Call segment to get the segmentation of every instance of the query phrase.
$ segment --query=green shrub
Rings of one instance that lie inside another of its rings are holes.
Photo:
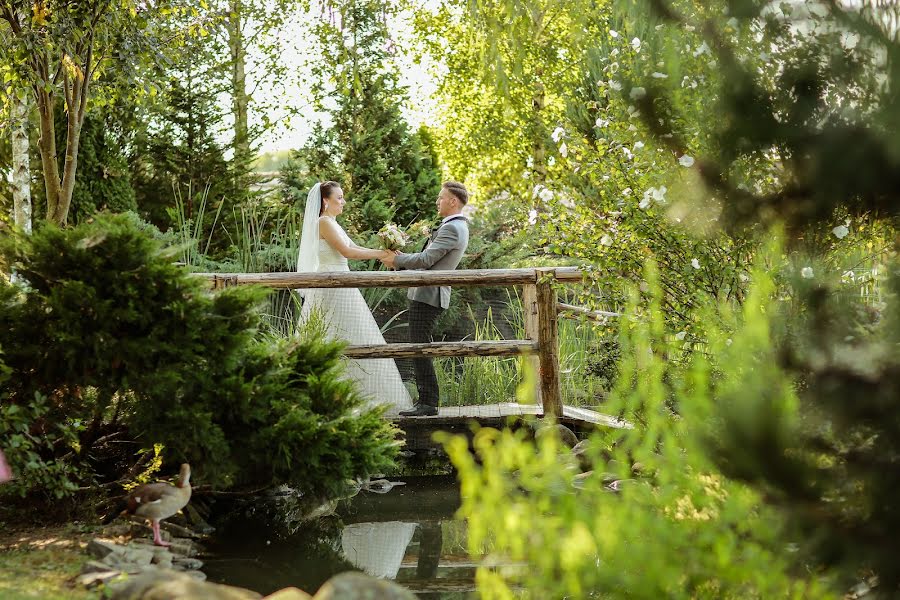
[[[108,456],[107,448],[97,448],[106,435],[119,431],[145,449],[163,443],[167,461],[191,461],[200,480],[217,485],[290,483],[306,491],[330,491],[349,478],[362,477],[389,466],[396,451],[393,429],[373,410],[367,410],[352,386],[341,379],[340,346],[313,339],[302,342],[273,342],[259,338],[259,308],[268,291],[245,286],[209,293],[208,283],[172,263],[172,254],[132,215],[104,215],[66,231],[47,226],[34,235],[5,240],[0,249],[22,283],[0,282],[0,345],[11,374],[0,390],[6,397],[0,429],[0,448],[18,443],[24,451],[10,455],[15,471],[29,475],[19,480],[16,491],[59,494],[95,481],[117,479],[135,463],[135,456]]]

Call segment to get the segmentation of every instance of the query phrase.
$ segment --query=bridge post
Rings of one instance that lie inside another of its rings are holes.
[[[563,413],[559,359],[559,347],[557,313],[557,294],[552,284],[555,280],[555,273],[553,269],[536,269],[536,281],[535,288],[538,328],[537,334],[538,341],[539,377],[540,397],[545,416],[561,417]]]
[[[524,317],[524,328],[525,338],[534,342],[539,343],[539,332],[538,301],[536,284],[532,283],[523,285],[523,290],[522,301]],[[525,357],[528,366],[536,376],[534,390],[532,390],[534,402],[539,404],[543,403],[541,392],[542,387],[539,379],[540,367],[540,357],[536,353]]]

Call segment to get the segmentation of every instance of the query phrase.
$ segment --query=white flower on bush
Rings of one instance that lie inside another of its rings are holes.
[[[650,207],[651,201],[649,197],[645,195],[638,205],[640,209],[645,210]]]
[[[680,341],[684,340],[688,332],[684,331],[680,331],[675,335],[675,339]]]
[[[559,143],[559,142],[563,137],[565,135],[565,131],[563,127],[556,127],[551,135],[551,137],[555,143]]]
[[[643,87],[637,86],[630,89],[629,97],[634,100],[640,99],[646,97],[646,89]]]
[[[599,128],[603,128],[607,127],[610,123],[610,121],[606,119],[600,118],[598,117],[595,122],[595,127]]]
[[[632,190],[630,187],[626,187],[621,192],[624,197],[628,197],[632,192]]]
[[[600,242],[600,244],[607,247],[612,245],[613,241],[611,237],[607,234],[605,234],[601,237]]]
[[[647,208],[650,202],[654,201],[660,204],[665,203],[665,195],[668,189],[664,186],[660,186],[659,188],[653,187],[647,189],[644,193],[640,208]]]
[[[652,72],[651,77],[659,79],[665,79],[669,76],[668,75],[660,72]]]
[[[808,266],[801,269],[801,276],[806,279],[810,279],[814,277],[814,273],[812,268]]]
[[[644,148],[645,144],[641,141],[637,141],[634,145],[634,146],[632,151],[635,153]]]
[[[681,166],[688,168],[692,166],[695,162],[694,158],[690,156],[685,154],[680,157],[678,161]]]
[[[744,283],[748,282],[751,278],[746,274],[741,272],[738,276],[739,280]]]
[[[617,91],[621,91],[622,89],[622,85],[620,82],[613,80],[609,80],[608,85],[612,90]]]
[[[849,234],[849,230],[847,226],[843,225],[839,225],[832,230],[832,232],[838,239],[842,239]]]
[[[860,38],[859,34],[845,31],[841,35],[840,39],[842,46],[848,50],[852,50],[858,45]]]
[[[568,150],[567,146],[565,142],[563,142],[559,148],[560,155],[564,158],[566,158],[568,154]]]
[[[568,196],[560,195],[559,200],[560,204],[570,209],[574,209],[575,205],[574,201]]]
[[[710,49],[705,40],[693,53],[693,57],[698,57],[703,54],[711,54]]]
[[[693,258],[691,261],[691,266],[695,269],[699,270],[701,267],[699,260],[697,258]]]
[[[534,225],[536,223],[537,219],[538,213],[536,209],[533,209],[529,211],[529,213],[528,220],[529,224]]]
[[[631,45],[635,52],[639,52],[641,48],[641,40],[636,37],[631,40]]]
[[[551,156],[548,159],[548,165],[549,167],[553,167],[556,163],[555,157]]]
[[[614,30],[610,30],[609,33],[610,37],[615,38],[613,39],[618,38],[619,34],[618,32]]]

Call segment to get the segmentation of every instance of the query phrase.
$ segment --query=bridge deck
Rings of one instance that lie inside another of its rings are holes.
[[[484,427],[495,427],[500,428],[529,416],[543,417],[543,407],[539,405],[510,402],[497,404],[439,407],[439,415],[423,417],[392,417],[393,421],[406,432],[406,447],[411,450],[421,450],[439,446],[431,439],[433,432],[446,431],[452,433],[471,433],[471,424],[475,422]],[[577,433],[584,433],[599,427],[609,427],[621,429],[631,428],[630,424],[611,416],[588,409],[568,406],[563,406],[563,415],[557,421],[571,428]]]

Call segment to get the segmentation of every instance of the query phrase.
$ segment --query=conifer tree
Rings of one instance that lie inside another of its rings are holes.
[[[329,42],[322,46],[326,64],[317,71],[320,77],[334,80],[336,85],[333,91],[316,90],[323,106],[328,98],[336,106],[328,112],[332,127],[318,126],[309,143],[297,152],[284,180],[287,189],[305,190],[313,181],[333,178],[341,182],[355,207],[346,216],[358,231],[378,230],[387,220],[403,225],[433,215],[433,204],[440,187],[440,172],[434,156],[417,133],[411,132],[400,111],[407,94],[398,82],[397,66],[391,61],[393,45],[387,23],[393,7],[376,1],[335,3],[332,7],[337,23],[322,23],[316,37]]]

